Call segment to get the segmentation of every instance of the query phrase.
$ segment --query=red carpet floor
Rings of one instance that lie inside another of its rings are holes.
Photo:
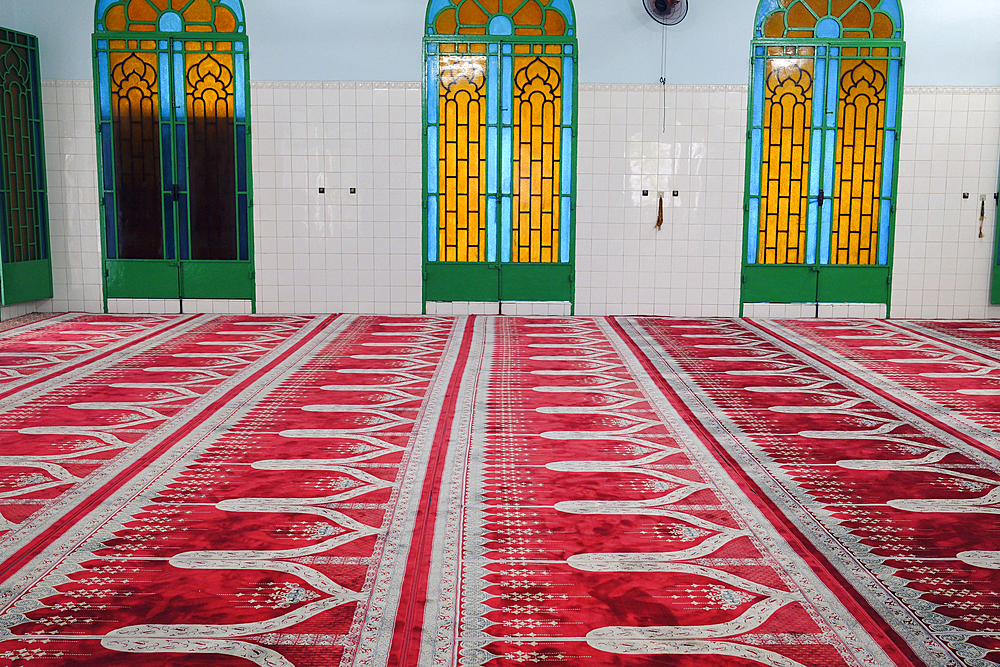
[[[1000,666],[1000,324],[984,322],[785,321],[550,318],[67,316],[17,322],[0,329],[0,666],[146,666],[385,667],[482,665],[709,666]]]

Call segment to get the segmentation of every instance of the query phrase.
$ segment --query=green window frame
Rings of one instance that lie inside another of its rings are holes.
[[[740,313],[747,303],[793,303],[850,302],[885,303],[887,318],[891,311],[891,289],[905,54],[902,11],[898,0],[789,0],[761,0],[751,47]]]
[[[8,305],[53,298],[53,289],[49,233],[49,223],[38,41],[36,36],[0,28],[0,152],[2,156],[2,172],[0,176],[0,303]]]
[[[206,299],[251,300],[256,310],[251,161],[249,48],[242,0],[97,0],[93,41],[105,308],[109,298]]]
[[[578,53],[575,12],[571,0],[520,0],[502,3],[498,0],[431,0],[428,5],[424,42],[423,111],[423,305],[430,301],[568,301],[575,309],[575,268],[577,175]],[[448,185],[455,176],[444,171],[448,125],[441,115],[449,79],[445,69],[478,61],[475,87],[463,93],[475,97],[475,118],[460,129],[471,134],[468,153],[460,147],[461,180],[472,170],[477,192],[463,192],[464,185]],[[550,114],[550,129],[533,128],[532,132],[552,132],[543,142],[550,151],[551,174],[546,172],[515,114],[531,114],[527,100],[534,98],[548,89]],[[457,232],[444,221],[456,196],[475,198],[481,203],[458,206],[472,211]],[[527,153],[532,153],[532,173],[547,174],[528,178]],[[453,236],[463,236],[459,247],[454,247]],[[533,188],[529,202],[525,187]]]

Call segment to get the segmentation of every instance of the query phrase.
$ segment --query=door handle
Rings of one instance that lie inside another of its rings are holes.
[[[180,196],[180,190],[179,185],[175,184],[172,187],[172,197],[175,202],[179,200]]]
[[[825,199],[824,194],[824,190],[820,188],[818,195],[818,203],[820,207],[822,207]]]

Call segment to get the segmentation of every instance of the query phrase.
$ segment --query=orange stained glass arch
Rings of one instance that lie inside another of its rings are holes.
[[[564,37],[573,36],[575,21],[574,10],[570,0],[431,0],[428,8],[427,35],[498,35]]]
[[[758,9],[755,36],[759,38],[799,38],[902,39],[903,25],[902,13],[898,0],[762,0]]]
[[[245,33],[244,12],[241,0],[99,0],[96,9],[95,27],[98,32],[138,32]]]

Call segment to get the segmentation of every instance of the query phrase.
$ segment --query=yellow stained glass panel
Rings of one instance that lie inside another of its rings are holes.
[[[761,187],[761,218],[758,246],[758,264],[801,264],[806,262],[806,240],[808,228],[808,190],[810,135],[812,109],[814,60],[809,59],[769,59],[764,103],[763,156]]]
[[[561,167],[562,62],[561,58],[521,56],[514,58],[513,197],[512,262],[552,263],[559,261],[560,208],[559,202]]]
[[[858,61],[843,61],[842,65],[836,158],[835,193],[831,263],[843,265],[872,265],[877,263],[887,85],[887,62],[880,60],[862,60]]]
[[[439,261],[456,262],[485,262],[487,258],[486,238],[487,134],[487,57],[476,55],[441,55],[440,60],[439,187],[440,192],[438,234]]]

